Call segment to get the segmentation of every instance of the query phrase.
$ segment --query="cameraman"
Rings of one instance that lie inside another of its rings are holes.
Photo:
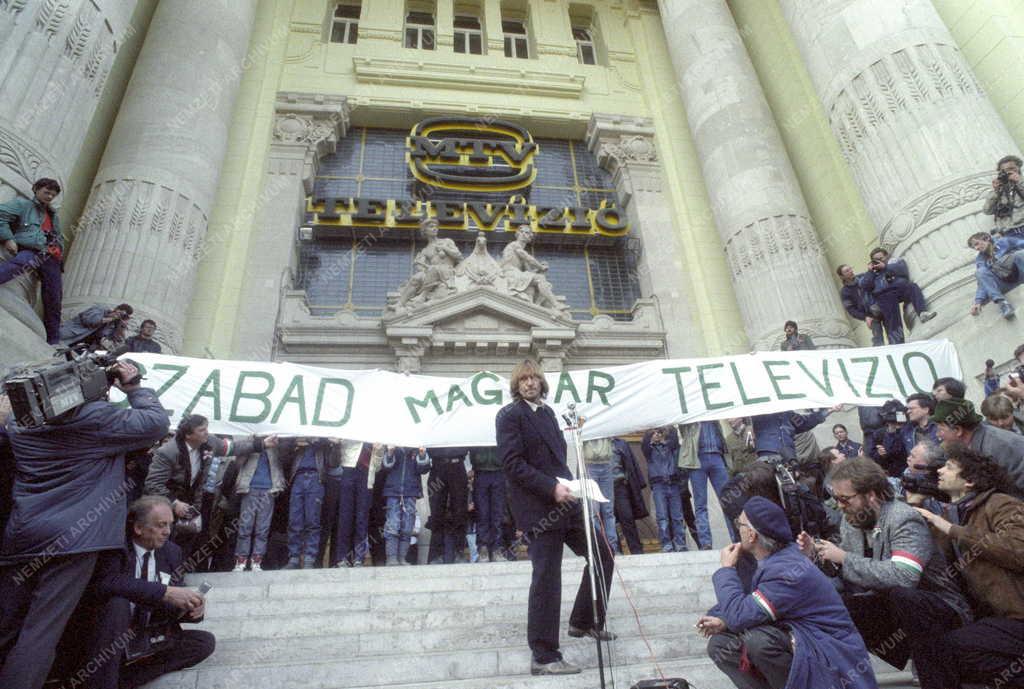
[[[127,323],[133,313],[133,307],[127,303],[112,307],[96,304],[81,312],[60,326],[60,343],[64,346],[73,346],[84,342],[91,351],[98,349],[109,349],[125,340]]]
[[[124,361],[113,366],[114,385],[126,393],[130,407],[122,409],[104,400],[89,401],[52,423],[37,427],[22,427],[12,415],[6,425],[17,468],[13,492],[14,508],[0,548],[0,685],[5,689],[39,689],[54,660],[56,645],[94,570],[100,552],[123,549],[126,508],[123,454],[152,445],[168,431],[169,417],[152,390],[139,387],[137,367]]]
[[[1024,655],[1024,575],[1024,503],[1006,493],[1009,488],[1005,470],[993,461],[960,445],[950,447],[948,461],[939,471],[939,488],[955,501],[950,520],[923,510],[917,510],[929,524],[938,543],[962,577],[974,605],[975,621],[947,635],[939,642],[943,650],[938,656],[945,668],[946,677],[961,683],[975,682],[993,686],[1024,687],[1024,672],[1020,660]]]
[[[974,303],[969,311],[972,316],[978,315],[983,305],[991,301],[999,305],[1001,315],[1006,319],[1014,318],[1015,308],[1005,299],[1005,293],[1024,282],[1024,236],[1019,235],[993,239],[988,232],[979,232],[970,236],[967,243],[968,247],[978,252],[975,259],[977,288]]]
[[[995,231],[1005,236],[1024,235],[1024,188],[1021,184],[1021,173],[1022,159],[1014,155],[1007,155],[997,162],[997,174],[992,181],[993,190],[982,209],[985,214],[994,216]]]
[[[870,328],[875,320],[881,319],[890,344],[900,344],[905,342],[901,310],[901,304],[908,302],[912,304],[922,323],[927,322],[936,316],[935,312],[926,310],[924,295],[918,285],[910,280],[908,266],[903,259],[892,259],[885,249],[878,247],[871,251],[868,272],[862,275],[861,286],[871,304],[869,308],[871,316],[866,321]]]
[[[868,447],[868,455],[891,477],[897,477],[901,476],[905,467],[907,452],[902,439],[903,435],[903,427],[906,421],[905,408],[898,400],[889,400],[882,406],[881,417],[884,425],[873,432],[869,442],[864,442]]]

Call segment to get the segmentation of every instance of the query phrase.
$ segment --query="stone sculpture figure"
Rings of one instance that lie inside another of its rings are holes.
[[[501,268],[510,292],[544,308],[559,312],[563,309],[553,291],[551,284],[543,274],[549,269],[547,263],[538,260],[526,249],[533,238],[533,231],[528,225],[521,225],[516,232],[516,239],[505,247],[502,254]]]
[[[501,268],[497,261],[493,258],[487,250],[487,242],[485,233],[479,231],[473,251],[456,269],[456,276],[464,277],[473,285],[494,285],[496,280],[501,276]]]
[[[446,238],[438,239],[438,221],[434,218],[426,218],[420,222],[420,235],[427,240],[427,245],[419,251],[414,260],[413,274],[400,292],[397,309],[406,309],[412,301],[423,303],[448,294],[454,290],[453,279],[455,275],[455,267],[462,261],[463,257],[453,240]]]

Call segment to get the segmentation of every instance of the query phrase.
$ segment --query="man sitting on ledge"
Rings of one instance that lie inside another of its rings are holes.
[[[877,687],[867,649],[836,590],[826,576],[802,554],[795,544],[787,517],[782,508],[763,497],[755,496],[747,501],[737,521],[740,541],[721,550],[721,568],[712,576],[718,604],[696,624],[700,632],[709,638],[708,655],[739,689],[821,689],[825,687],[846,687],[854,689],[873,689]],[[752,584],[752,593],[746,594],[735,568],[741,553],[750,553],[759,563]]]

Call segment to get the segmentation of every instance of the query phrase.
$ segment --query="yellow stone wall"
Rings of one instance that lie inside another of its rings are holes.
[[[1019,148],[1024,149],[1024,79],[1020,78],[1024,70],[1024,3],[1019,0],[933,0],[935,6],[1009,130]]]
[[[236,307],[245,269],[249,234],[258,207],[271,133],[274,100],[278,91],[345,95],[353,106],[352,125],[407,127],[426,116],[445,113],[500,116],[525,124],[536,137],[563,136],[582,138],[592,112],[652,117],[667,190],[684,248],[679,279],[684,293],[694,294],[692,307],[707,353],[744,351],[747,346],[723,254],[714,226],[654,1],[603,0],[587,3],[594,11],[603,65],[580,65],[570,31],[569,0],[530,0],[519,4],[529,12],[532,60],[507,59],[502,52],[499,0],[483,0],[486,55],[457,55],[452,48],[454,0],[438,0],[437,50],[431,51],[402,48],[404,0],[363,0],[357,45],[327,43],[330,2],[323,0],[261,0],[251,51],[262,56],[245,72],[196,292],[186,331],[186,355],[266,358],[266,351],[253,351],[251,343],[233,341]],[[583,78],[583,90],[573,85]]]

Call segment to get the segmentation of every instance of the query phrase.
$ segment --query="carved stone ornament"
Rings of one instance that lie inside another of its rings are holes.
[[[321,142],[330,138],[335,135],[335,128],[329,120],[318,120],[311,116],[286,113],[276,116],[274,126],[274,139],[279,142],[286,143],[304,144],[314,146]]]
[[[547,310],[556,317],[571,318],[564,299],[554,294],[550,283],[544,275],[548,266],[534,258],[526,249],[532,238],[532,231],[524,226],[517,231],[516,240],[505,247],[500,263],[488,253],[485,233],[479,233],[472,253],[465,259],[453,241],[447,238],[437,239],[436,223],[428,223],[420,230],[428,244],[415,257],[413,274],[400,288],[397,300],[386,307],[384,318],[388,320],[420,311],[451,296],[484,288],[511,295]]]

